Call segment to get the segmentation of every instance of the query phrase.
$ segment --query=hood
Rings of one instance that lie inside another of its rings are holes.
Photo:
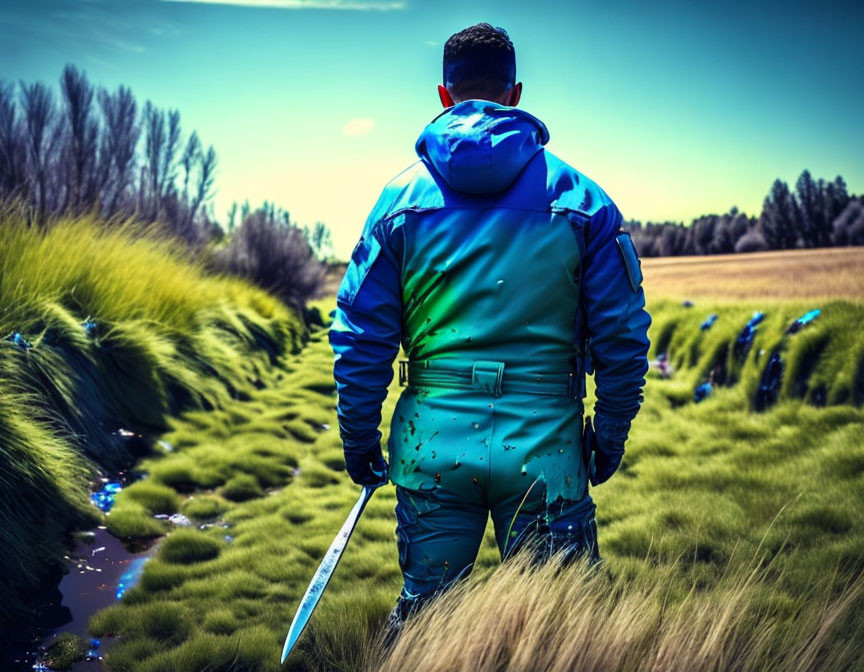
[[[462,102],[444,111],[425,128],[417,141],[415,148],[420,158],[431,164],[449,186],[455,190],[475,194],[490,193],[504,190],[513,182],[528,162],[549,140],[548,130],[540,120],[519,109],[483,100],[475,99]]]

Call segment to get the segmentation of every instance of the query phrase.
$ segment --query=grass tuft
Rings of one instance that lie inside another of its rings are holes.
[[[189,564],[208,561],[218,557],[222,544],[198,531],[188,530],[178,530],[172,534],[163,542],[159,556],[164,562],[174,564]]]

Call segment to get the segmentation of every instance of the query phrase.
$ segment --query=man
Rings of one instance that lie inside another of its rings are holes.
[[[437,88],[445,110],[428,125],[415,144],[420,159],[386,185],[365,226],[340,287],[330,341],[334,350],[339,422],[348,473],[359,485],[387,482],[387,467],[380,445],[381,408],[401,343],[408,359],[400,364],[400,382],[406,386],[394,411],[388,444],[390,480],[396,484],[399,561],[405,584],[390,620],[395,627],[417,606],[471,570],[490,512],[502,558],[528,544],[543,559],[553,552],[599,560],[593,504],[587,485],[605,482],[619,466],[631,422],[640,407],[647,363],[649,317],[644,308],[640,264],[628,234],[620,232],[621,213],[595,183],[543,149],[550,136],[542,121],[516,108],[523,86],[515,80],[515,50],[505,30],[481,23],[453,35],[444,46],[443,84]],[[593,428],[583,421],[584,378],[593,365],[597,391]]]

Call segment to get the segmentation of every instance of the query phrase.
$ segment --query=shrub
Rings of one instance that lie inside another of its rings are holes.
[[[276,213],[265,207],[247,216],[228,244],[215,258],[217,268],[249,279],[256,284],[279,297],[288,305],[300,309],[316,293],[323,283],[325,267],[316,257],[308,243],[302,230],[289,222],[286,214],[281,222],[277,220]]]
[[[742,253],[763,251],[768,249],[768,245],[761,233],[754,229],[745,234],[736,242],[734,250],[737,253]]]

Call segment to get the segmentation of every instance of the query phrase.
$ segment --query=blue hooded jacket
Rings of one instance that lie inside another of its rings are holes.
[[[380,445],[381,409],[401,344],[410,360],[449,358],[504,361],[509,372],[590,372],[593,364],[596,386],[595,420],[622,450],[627,430],[641,403],[647,363],[649,317],[644,308],[640,264],[628,235],[620,231],[622,217],[616,206],[595,183],[544,149],[550,135],[542,122],[523,110],[482,100],[467,100],[445,110],[424,129],[415,146],[420,159],[387,184],[368,218],[340,286],[330,340],[334,351],[340,431],[346,451],[368,452]]]

